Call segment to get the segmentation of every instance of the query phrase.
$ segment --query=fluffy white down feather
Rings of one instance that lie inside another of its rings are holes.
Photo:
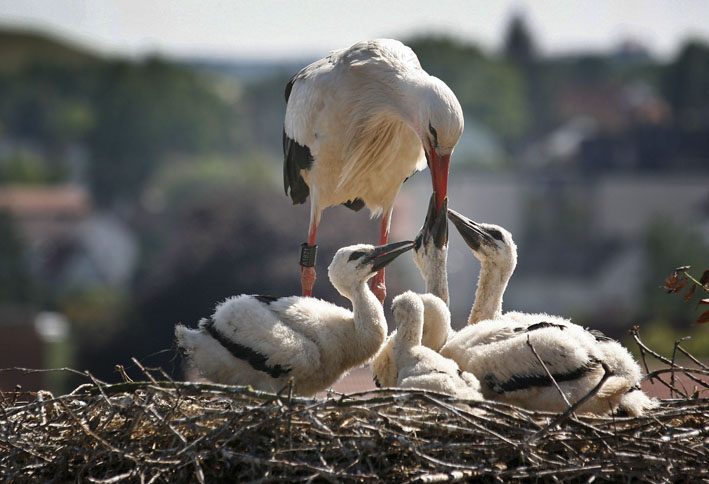
[[[424,302],[424,321],[421,344],[435,351],[439,350],[447,340],[450,330],[450,314],[446,305],[437,297],[431,294],[421,294],[421,298]],[[397,333],[396,328],[387,338],[381,349],[372,361],[371,365],[375,380],[378,386],[385,387],[393,387],[397,385],[398,375],[397,365],[394,361],[393,348]]]
[[[454,211],[449,211],[450,218],[481,264],[479,281],[467,326],[456,334],[452,334],[440,353],[456,360],[462,368],[472,372],[480,379],[484,396],[533,409],[562,411],[567,404],[547,377],[543,383],[545,372],[529,345],[532,345],[552,374],[564,381],[557,382],[571,404],[592,390],[604,375],[600,361],[606,364],[612,373],[595,396],[579,410],[592,413],[607,413],[619,408],[631,415],[639,415],[658,404],[639,389],[641,374],[640,367],[625,348],[615,341],[585,329],[559,316],[513,312],[502,313],[502,296],[516,265],[517,251],[511,233],[494,224],[477,223]]]
[[[484,398],[518,405],[533,410],[563,411],[567,408],[566,403],[557,390],[545,377],[546,373],[531,348],[530,343],[555,378],[568,401],[573,404],[593,389],[605,374],[600,362],[606,363],[612,373],[595,396],[579,408],[580,413],[606,414],[619,408],[636,417],[657,404],[640,390],[634,390],[640,380],[641,374],[639,366],[626,349],[616,341],[598,337],[584,328],[558,316],[512,312],[504,315],[502,319],[482,321],[464,328],[452,337],[441,350],[441,354],[455,360],[461,368],[474,374],[480,381]],[[514,389],[514,381],[526,381],[525,388]],[[540,385],[540,377],[548,381]]]
[[[397,325],[397,333],[393,345],[393,358],[398,372],[397,387],[438,391],[464,399],[481,400],[480,385],[477,379],[472,374],[462,371],[454,361],[421,344],[422,330],[424,319],[424,304],[435,305],[448,311],[445,303],[436,297],[429,294],[420,296],[408,290],[394,299],[392,309]]]
[[[327,388],[348,371],[369,361],[381,347],[386,335],[386,323],[382,306],[365,283],[373,276],[372,261],[361,255],[374,251],[374,247],[364,244],[339,249],[329,268],[330,280],[340,293],[351,300],[354,310],[350,311],[320,299],[296,296],[265,300],[256,296],[242,295],[230,298],[218,305],[211,319],[201,321],[198,329],[189,329],[181,325],[176,325],[175,332],[179,345],[184,348],[194,365],[205,378],[222,383],[248,385],[260,390],[279,391],[292,379],[295,393],[308,396]],[[257,369],[244,358],[236,357],[207,331],[207,326],[212,323],[217,332],[230,344],[240,345],[240,352],[254,354],[261,358],[262,369]]]

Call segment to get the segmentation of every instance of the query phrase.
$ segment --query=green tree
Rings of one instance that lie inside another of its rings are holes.
[[[531,33],[527,26],[523,16],[520,14],[515,14],[508,25],[504,42],[504,56],[511,62],[519,66],[528,66],[533,64],[536,60],[536,50]]]
[[[239,140],[233,137],[232,125],[237,122],[235,108],[224,103],[196,73],[155,59],[140,65],[118,62],[109,65],[102,74],[101,91],[95,99],[96,113],[96,129],[89,135],[89,145],[92,158],[90,176],[95,195],[100,203],[134,200],[141,192],[145,183],[158,166],[172,155],[180,153],[217,152],[235,148]]]
[[[677,57],[667,68],[663,84],[665,94],[678,114],[681,120],[690,125],[709,125],[709,45],[695,41],[686,44]]]

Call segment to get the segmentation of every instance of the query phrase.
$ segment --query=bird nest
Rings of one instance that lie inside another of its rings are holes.
[[[572,408],[561,414],[534,412],[495,402],[465,402],[435,392],[389,389],[353,394],[329,393],[325,399],[309,399],[292,396],[287,388],[277,395],[243,387],[171,381],[161,370],[141,368],[147,381],[131,381],[126,375],[123,383],[106,384],[83,372],[88,382],[67,395],[53,397],[49,392],[0,394],[0,468],[7,482],[302,482],[449,482],[475,480],[486,482],[531,481],[591,482],[596,481],[693,482],[709,481],[709,399],[704,398],[709,370],[698,362],[696,368],[682,367],[667,359],[672,364],[651,373],[650,378],[684,394],[688,393],[679,382],[691,376],[699,389],[691,396],[663,401],[658,408],[639,418],[577,416]]]

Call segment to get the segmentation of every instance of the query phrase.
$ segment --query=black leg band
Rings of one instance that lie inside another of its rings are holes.
[[[317,245],[310,246],[306,243],[301,244],[300,265],[303,267],[314,267],[316,262],[317,249]]]

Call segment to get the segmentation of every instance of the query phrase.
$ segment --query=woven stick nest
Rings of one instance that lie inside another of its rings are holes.
[[[572,410],[559,414],[532,412],[494,402],[465,402],[434,392],[388,389],[348,395],[331,393],[324,399],[308,399],[291,396],[288,388],[275,395],[243,387],[171,381],[160,369],[145,369],[136,361],[147,381],[105,384],[81,372],[90,381],[67,395],[55,397],[46,391],[33,394],[5,393],[0,399],[0,471],[4,482],[84,482],[107,483],[130,482],[418,482],[425,483],[466,481],[495,482],[631,482],[709,482],[709,399],[703,397],[709,372],[697,359],[697,368],[682,367],[667,359],[670,365],[649,375],[684,395],[690,393],[679,384],[681,374],[693,377],[697,387],[694,397],[666,400],[655,410],[640,418],[576,416]]]

